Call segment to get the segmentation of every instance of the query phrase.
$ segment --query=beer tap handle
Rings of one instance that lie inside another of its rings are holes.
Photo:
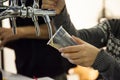
[[[16,25],[16,18],[15,17],[11,17],[10,19],[12,22],[12,30],[14,35],[17,34]]]
[[[43,17],[45,22],[46,23],[48,27],[49,39],[51,38],[53,34],[51,22],[50,24],[50,17],[48,15],[44,15]]]
[[[10,19],[12,23],[12,29],[14,36],[17,32],[16,31],[16,18],[15,17],[11,17]],[[17,1],[15,0],[10,0],[10,7],[14,7],[17,6]]]
[[[40,36],[40,30],[38,21],[38,17],[37,16],[33,16],[32,19],[34,23],[36,32],[37,37],[38,36]]]
[[[33,11],[33,15],[32,19],[34,23],[36,32],[36,35],[39,36],[40,34],[40,30],[38,21],[38,17],[34,15],[34,11]],[[39,9],[39,0],[34,0],[33,6],[33,10],[35,9]]]

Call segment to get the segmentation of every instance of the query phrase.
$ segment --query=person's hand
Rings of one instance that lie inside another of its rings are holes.
[[[41,5],[42,9],[46,9],[55,10],[57,15],[58,14],[63,10],[63,9],[65,5],[65,1],[63,0],[42,0],[42,7]]]
[[[79,44],[78,45],[70,46],[59,49],[59,51],[60,51],[62,56],[68,59],[71,63],[86,67],[87,67],[91,66],[94,62],[96,58],[96,57],[100,50],[92,45],[76,37],[72,36],[72,37],[74,40],[75,41]]]
[[[10,28],[0,28],[0,38],[1,42],[0,43],[0,47],[3,47],[7,42],[18,39],[19,38],[18,34],[13,34],[12,29]],[[18,33],[18,30],[17,31]]]

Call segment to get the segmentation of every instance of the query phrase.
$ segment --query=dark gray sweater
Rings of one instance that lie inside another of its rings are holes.
[[[76,30],[70,19],[69,14],[68,15],[67,11],[65,7],[61,14],[57,15],[54,17],[53,18],[56,28],[57,29],[62,25],[64,29],[66,29],[69,34],[74,35],[81,38],[82,39],[91,44],[99,48],[106,47],[107,47],[106,50],[101,49],[101,50],[98,55],[93,65],[91,66],[95,69],[99,70],[100,74],[104,77],[105,80],[120,80],[120,64],[119,66],[120,60],[120,30],[120,21],[119,19],[115,19],[107,20],[101,23],[100,23],[92,28],[88,29]]]

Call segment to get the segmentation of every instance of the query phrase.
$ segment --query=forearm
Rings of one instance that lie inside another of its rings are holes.
[[[105,36],[102,30],[99,28],[98,27],[98,26],[102,27],[100,26],[104,25],[104,23],[101,25],[96,25],[96,28],[94,27],[90,29],[86,29],[76,30],[75,26],[73,25],[70,19],[70,17],[68,13],[67,12],[66,6],[63,11],[58,15],[54,17],[53,18],[56,29],[57,29],[61,26],[63,26],[63,27],[70,35],[74,35],[80,38],[93,45],[97,47],[102,47],[106,44],[104,43],[106,42],[101,42],[101,39],[105,38]],[[105,41],[105,39],[103,40]]]
[[[46,24],[42,24],[41,26],[40,24],[40,36],[37,36],[36,33],[35,27],[31,26],[19,27],[17,29],[17,33],[18,31],[17,36],[20,38],[29,38],[42,39],[48,39],[49,35],[48,33],[48,29]],[[53,30],[54,32],[54,29]]]

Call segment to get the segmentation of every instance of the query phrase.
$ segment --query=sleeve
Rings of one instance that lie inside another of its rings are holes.
[[[105,80],[119,80],[120,78],[119,73],[120,75],[120,64],[116,62],[114,58],[109,55],[106,51],[102,49],[97,56],[95,61],[93,65],[92,66],[93,68],[98,70]]]
[[[120,26],[119,28],[120,23],[120,19],[110,19],[112,20],[108,20],[108,22],[110,29],[111,33],[117,37],[118,36],[119,38],[119,34]]]
[[[89,29],[85,29],[77,30],[73,24],[72,23],[70,19],[70,17],[68,13],[67,12],[66,7],[65,7],[61,14],[57,15],[58,16],[53,17],[53,21],[55,25],[55,26],[57,30],[60,26],[64,26],[63,27],[70,35],[74,35],[93,45],[100,48],[105,46],[106,45],[106,41],[108,34],[107,35],[108,31],[107,33],[108,26],[106,22],[99,23],[99,24]]]

